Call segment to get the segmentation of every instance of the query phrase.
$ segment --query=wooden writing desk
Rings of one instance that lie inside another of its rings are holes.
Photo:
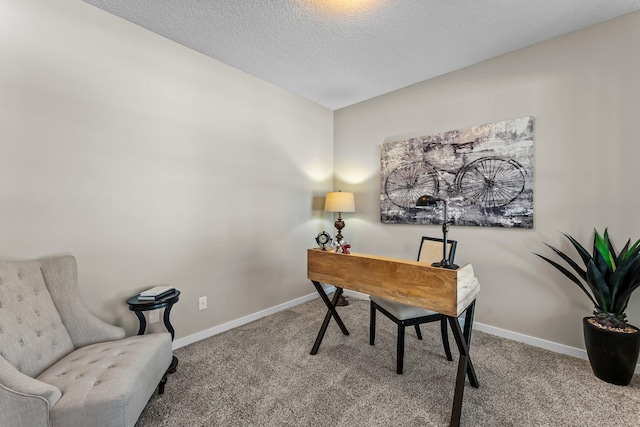
[[[308,277],[321,297],[328,309],[311,352],[312,356],[317,353],[332,316],[345,336],[349,333],[336,310],[336,303],[344,288],[435,311],[447,316],[460,353],[450,425],[459,427],[461,414],[465,379],[468,375],[471,385],[477,388],[479,384],[469,354],[469,350],[476,296],[481,288],[474,275],[472,266],[468,264],[456,270],[433,267],[425,263],[385,257],[353,253],[348,255],[318,249],[308,249]],[[332,302],[327,296],[320,283],[335,285],[336,290]],[[457,318],[466,312],[463,332]]]

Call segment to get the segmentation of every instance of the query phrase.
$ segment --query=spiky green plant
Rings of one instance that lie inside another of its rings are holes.
[[[626,327],[626,316],[625,311],[632,293],[640,286],[640,239],[630,247],[630,238],[623,249],[617,255],[610,241],[606,228],[602,236],[595,229],[592,255],[570,235],[563,233],[576,249],[585,266],[584,269],[563,252],[552,246],[544,243],[550,248],[572,268],[577,274],[573,273],[562,265],[542,255],[535,253],[556,268],[577,285],[587,295],[594,305],[594,314],[598,322],[603,325],[618,328]]]

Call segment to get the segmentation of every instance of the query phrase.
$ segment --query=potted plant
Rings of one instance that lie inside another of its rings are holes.
[[[578,286],[584,292],[594,305],[594,316],[583,318],[583,327],[586,349],[593,372],[600,379],[618,385],[628,385],[632,378],[640,349],[640,330],[626,323],[625,311],[632,293],[640,286],[640,239],[630,246],[630,239],[620,252],[616,254],[606,228],[602,236],[594,229],[593,250],[591,254],[570,235],[563,233],[577,251],[583,264],[584,268],[563,252],[547,244],[555,253],[571,267],[575,273],[558,263],[540,254],[536,254],[556,268]]]

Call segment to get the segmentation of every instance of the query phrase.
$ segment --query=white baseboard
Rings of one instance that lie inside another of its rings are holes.
[[[320,297],[315,293],[310,294],[246,316],[174,341],[173,348],[176,349],[181,347],[218,334],[261,318]],[[515,332],[476,322],[474,322],[474,329],[482,332],[520,342],[557,353],[567,355],[588,361],[586,350],[576,348]],[[355,299],[368,300],[369,295],[362,293],[345,289],[343,294]],[[336,287],[324,284],[324,288],[327,293],[334,292]],[[640,364],[636,365],[635,373],[640,373]]]
[[[368,300],[370,295],[362,293],[345,289],[343,292],[343,295],[355,298],[356,299],[364,300]],[[329,288],[325,288],[330,292],[333,292],[336,288],[332,286],[330,291],[329,290]]]
[[[507,330],[484,324],[478,322],[474,322],[473,329],[481,331],[493,335],[509,339],[514,341],[523,343],[554,352],[571,356],[585,360],[588,360],[587,354],[585,350],[583,350],[546,340]]]
[[[478,322],[474,322],[473,329],[512,340],[518,342],[520,342],[561,354],[572,356],[584,360],[588,360],[588,356],[586,350],[579,349],[561,344],[538,338],[487,325]],[[636,374],[640,373],[640,364],[637,364],[635,370]]]
[[[306,302],[319,297],[317,293],[313,293],[287,302],[275,306],[219,325],[176,340],[173,343],[173,350],[187,345],[224,332],[259,319]]]

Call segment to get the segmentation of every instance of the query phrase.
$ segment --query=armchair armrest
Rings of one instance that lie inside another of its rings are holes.
[[[39,381],[20,372],[7,362],[4,358],[0,357],[0,412],[3,418],[12,422],[8,425],[24,426],[22,425],[49,426],[49,412],[51,408],[61,397],[61,391],[56,387]]]

